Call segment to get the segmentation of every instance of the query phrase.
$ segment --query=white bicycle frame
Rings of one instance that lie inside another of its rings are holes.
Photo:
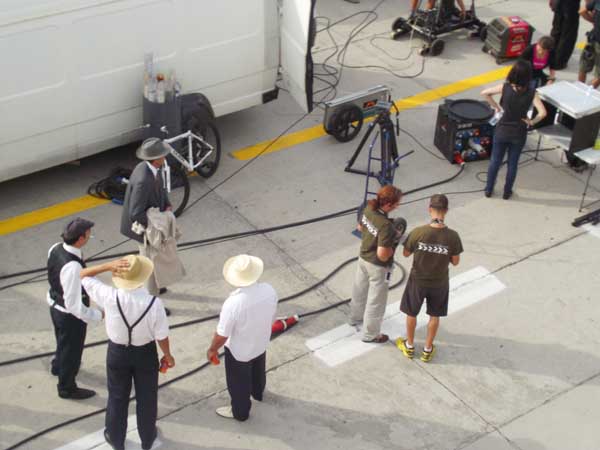
[[[187,138],[187,159],[170,145],[169,144],[171,154],[188,172],[192,172],[198,167],[211,155],[214,150],[214,147],[200,137],[189,131],[168,139],[163,139],[163,142],[170,144]],[[193,144],[194,139],[198,141],[210,149],[195,165],[194,163]],[[166,159],[165,160],[164,164],[165,182],[166,188],[169,193],[171,192],[171,171]]]

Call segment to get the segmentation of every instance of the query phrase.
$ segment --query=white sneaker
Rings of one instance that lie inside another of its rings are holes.
[[[234,418],[231,406],[225,406],[216,409],[216,414],[222,417],[227,418]]]

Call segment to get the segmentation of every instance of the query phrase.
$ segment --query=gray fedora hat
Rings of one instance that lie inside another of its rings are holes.
[[[158,138],[149,138],[144,140],[141,146],[137,149],[136,154],[137,157],[142,160],[149,160],[147,161],[155,160],[168,155],[171,151],[172,147]]]

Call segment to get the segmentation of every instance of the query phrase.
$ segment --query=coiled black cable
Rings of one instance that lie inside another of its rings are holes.
[[[87,193],[92,196],[116,201],[122,203],[124,199],[127,185],[123,180],[130,178],[132,171],[133,170],[120,167],[112,169],[109,176],[91,184],[88,188]]]

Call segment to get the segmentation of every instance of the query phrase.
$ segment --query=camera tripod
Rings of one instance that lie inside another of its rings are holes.
[[[361,140],[357,148],[345,167],[345,171],[351,173],[366,175],[365,189],[363,201],[358,209],[357,217],[359,221],[369,196],[377,196],[377,190],[370,190],[370,179],[374,178],[378,181],[380,186],[393,184],[395,172],[400,160],[414,152],[413,149],[399,157],[396,140],[396,136],[399,136],[399,128],[398,119],[399,111],[393,102],[387,103],[380,103],[381,110],[373,121],[369,125],[367,131]],[[377,125],[379,129],[376,133],[369,146],[367,169],[363,170],[353,168],[354,163]],[[373,155],[375,145],[379,136],[381,136],[380,143],[380,153],[379,157]],[[396,112],[396,127],[392,122],[389,109],[392,105]],[[379,161],[380,167],[378,173],[372,170],[373,163]]]
[[[399,111],[394,103],[381,103],[382,108],[375,118],[369,125],[367,131],[361,140],[357,148],[345,167],[345,171],[351,173],[367,175],[365,195],[365,201],[368,194],[372,194],[376,195],[376,192],[369,191],[369,178],[376,178],[381,186],[393,183],[395,171],[401,159],[414,152],[414,149],[400,156],[399,155],[395,136],[399,136],[399,132],[398,117]],[[373,131],[378,124],[380,129],[375,135],[369,146],[369,152],[367,166],[367,170],[356,169],[352,167]],[[377,157],[372,154],[376,143],[379,136],[381,136],[380,143],[380,156]],[[393,106],[396,111],[396,125],[395,127],[390,117],[389,106]],[[372,171],[373,161],[379,161],[381,169],[377,172]]]

